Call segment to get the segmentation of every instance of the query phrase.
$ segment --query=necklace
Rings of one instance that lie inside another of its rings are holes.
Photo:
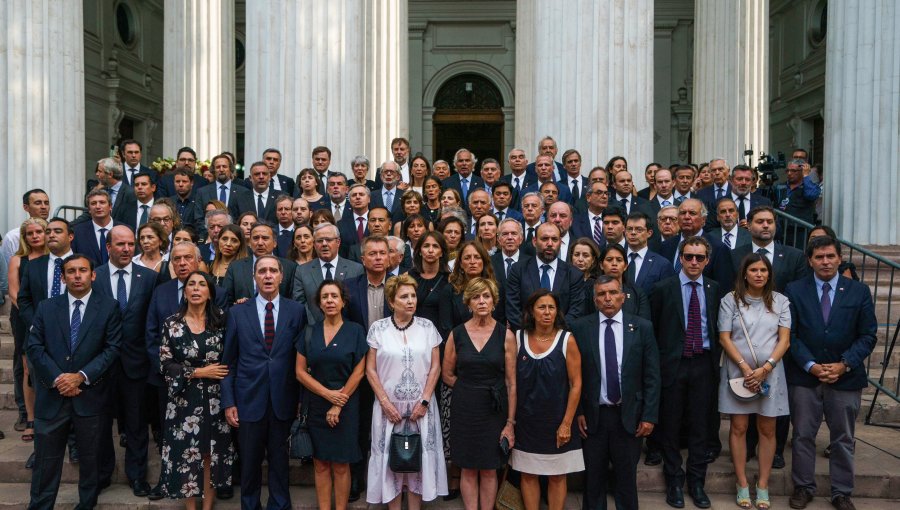
[[[410,319],[409,323],[402,327],[399,326],[396,321],[394,315],[391,315],[390,317],[393,325],[398,331],[403,332],[411,327],[414,322],[414,317]]]

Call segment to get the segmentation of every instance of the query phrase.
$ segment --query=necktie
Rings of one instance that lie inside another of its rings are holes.
[[[359,242],[362,243],[362,241],[364,237],[364,230],[365,232],[364,223],[364,218],[361,217],[357,219],[358,224],[356,234],[357,232],[357,237]]]
[[[541,268],[542,272],[540,280],[541,287],[548,290],[552,291],[552,286],[549,275],[549,271],[552,267],[548,264],[542,264]]]
[[[341,220],[341,216],[342,208],[339,204],[335,204],[334,209],[334,217],[336,222]]]
[[[769,253],[767,249],[765,248],[759,248],[756,252],[756,253],[765,257],[767,257],[768,253]]]
[[[579,198],[578,178],[572,180],[572,193],[573,201],[577,201]]]
[[[674,267],[676,272],[680,272],[682,268],[682,265],[680,261],[680,257],[677,253],[676,255]]]
[[[703,350],[702,327],[699,297],[697,291],[698,282],[688,282],[691,287],[691,292],[688,309],[688,319],[685,334],[685,340],[683,350],[683,357],[690,358],[697,354],[701,354]]]
[[[672,205],[671,201],[664,199],[662,202],[662,206],[664,206],[664,207]]]
[[[724,235],[723,240],[723,244],[725,244],[730,250],[732,247],[731,236],[734,235],[730,232],[726,232]]]
[[[527,235],[526,242],[531,243],[535,232],[535,227],[528,227],[528,231]]]
[[[630,283],[634,283],[637,278],[637,267],[635,264],[636,259],[640,256],[637,252],[633,252],[629,254],[629,266],[628,270],[630,271],[633,276],[633,278]]]
[[[58,297],[61,293],[61,275],[63,259],[61,258],[56,258],[54,261],[54,267],[53,280],[51,289],[51,293],[50,297]]]
[[[498,223],[503,221],[504,213],[503,211],[497,211],[497,213]]]
[[[148,220],[148,216],[149,206],[145,204],[144,204],[140,206],[141,212],[139,220],[139,226],[146,224]]]
[[[599,246],[603,246],[603,238],[601,218],[600,216],[595,216],[594,221],[593,232],[593,236],[594,240]]]
[[[679,205],[685,200],[685,196],[680,196],[675,198],[675,205]]]
[[[506,265],[506,275],[508,276],[509,273],[511,269],[512,265],[514,261],[512,257],[508,257],[505,259]]]
[[[462,180],[461,178],[461,184],[462,198],[463,202],[467,202],[468,186],[468,180],[467,178],[463,178]]]
[[[183,306],[185,302],[184,291],[184,287],[182,286],[184,285],[180,286],[178,290],[179,300],[179,306]]]
[[[267,302],[265,306],[266,311],[264,321],[264,336],[266,348],[269,353],[271,351],[275,335],[275,326],[273,310],[274,306],[272,302]]]
[[[132,168],[128,171],[130,171],[129,185],[133,186],[134,184],[134,179],[138,169]]]
[[[738,195],[738,205],[739,219],[746,219],[745,203],[746,195]]]
[[[615,321],[612,319],[605,319],[606,327],[604,342],[605,371],[606,383],[606,392],[607,400],[613,404],[618,404],[621,399],[621,393],[618,369],[617,348],[616,346],[615,335],[612,328]]]
[[[822,288],[822,295],[820,304],[823,317],[823,321],[827,324],[829,319],[832,305],[830,295],[830,289],[831,291],[830,283],[824,282]]]
[[[626,213],[627,215],[628,211],[628,199],[626,198],[622,198],[620,201],[622,208]]]
[[[75,308],[72,314],[70,329],[70,352],[73,354],[77,346],[78,335],[82,319],[81,316],[80,308],[83,304],[82,300],[76,300],[74,303]]]
[[[385,207],[389,210],[387,211],[392,211],[393,199],[393,191],[389,190],[385,192]]]
[[[330,262],[327,262],[322,266],[326,269],[325,280],[333,280],[333,274],[331,269],[334,267]]]
[[[100,235],[99,243],[100,251],[100,265],[108,263],[108,253],[106,245],[106,233],[108,229],[104,228],[99,229]]]
[[[105,189],[110,195],[112,205],[115,206],[117,194],[117,192],[114,188],[110,187],[105,188]]]
[[[265,214],[265,205],[262,197],[262,193],[257,193],[257,216],[260,220],[264,218]]]
[[[117,276],[118,274],[117,291],[116,298],[118,302],[119,306],[121,312],[124,312],[127,306],[127,294],[125,280],[126,271],[124,269],[120,269],[116,271]]]
[[[514,189],[517,197],[518,197],[520,192],[521,192],[520,179],[519,177],[515,177],[514,180]]]
[[[720,187],[716,189],[716,200],[717,200],[721,199],[724,195],[724,188]]]
[[[220,186],[219,200],[227,205],[227,198],[226,187],[224,184]]]

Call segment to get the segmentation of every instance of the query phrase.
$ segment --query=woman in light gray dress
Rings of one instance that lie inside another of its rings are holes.
[[[756,489],[756,507],[762,510],[769,509],[768,483],[775,450],[775,417],[789,414],[787,385],[780,361],[789,347],[791,320],[788,298],[774,291],[773,269],[766,256],[752,253],[743,258],[733,293],[722,299],[719,314],[720,341],[727,359],[723,360],[719,393],[719,411],[731,415],[729,439],[737,482],[736,504],[742,508],[752,508],[746,472],[746,433],[750,415],[756,413],[759,433],[759,479]],[[761,394],[756,400],[742,401],[733,396],[728,384],[729,379],[743,377],[745,387]],[[752,354],[741,319],[752,341],[753,349]]]

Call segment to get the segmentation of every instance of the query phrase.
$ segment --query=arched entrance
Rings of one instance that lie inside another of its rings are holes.
[[[434,158],[451,161],[456,151],[461,147],[466,147],[475,153],[479,160],[493,158],[503,162],[504,144],[504,127],[503,98],[498,88],[488,79],[477,74],[467,73],[452,77],[442,85],[435,96],[433,122],[433,136]]]

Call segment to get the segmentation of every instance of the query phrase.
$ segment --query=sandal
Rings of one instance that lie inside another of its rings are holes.
[[[737,506],[743,509],[748,509],[752,508],[751,500],[749,490],[749,486],[743,487],[736,485],[737,494],[736,497],[736,502]]]
[[[27,421],[25,424],[25,430],[31,430],[31,433],[26,432],[22,434],[21,439],[24,442],[32,442],[35,436],[34,431],[34,421]]]
[[[769,491],[768,489],[762,489],[756,486],[756,495],[755,506],[760,510],[767,510],[770,508]]]

